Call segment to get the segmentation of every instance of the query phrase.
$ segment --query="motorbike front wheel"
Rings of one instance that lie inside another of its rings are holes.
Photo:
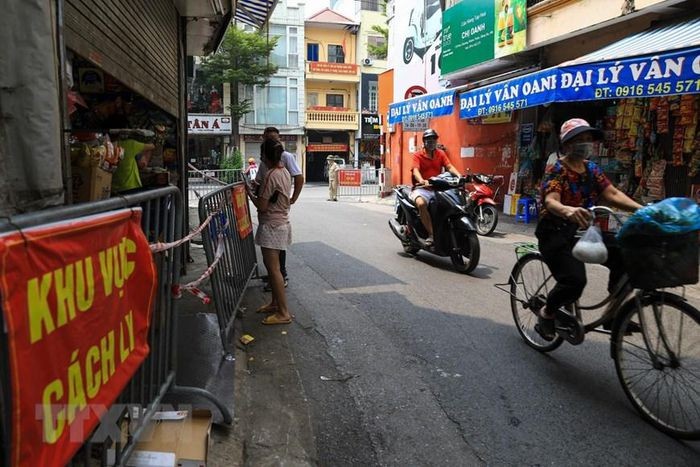
[[[477,208],[476,225],[477,231],[479,235],[486,236],[490,235],[496,228],[498,221],[498,210],[492,205],[484,205]]]
[[[414,52],[414,37],[407,37],[404,43],[403,52],[403,60],[405,64],[409,64],[413,58]]]
[[[476,232],[467,232],[462,234],[463,236],[460,243],[461,248],[460,252],[452,255],[451,260],[454,267],[457,272],[468,274],[474,270],[478,264],[480,256],[480,245]]]

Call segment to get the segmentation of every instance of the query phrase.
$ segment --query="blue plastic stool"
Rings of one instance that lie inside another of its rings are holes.
[[[519,199],[516,211],[516,223],[521,221],[529,225],[531,219],[536,219],[538,216],[538,209],[536,200],[532,198],[523,198]]]

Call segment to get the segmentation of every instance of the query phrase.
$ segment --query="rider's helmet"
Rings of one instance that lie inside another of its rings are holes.
[[[423,136],[422,136],[424,141],[427,139],[433,138],[436,139],[439,137],[437,132],[435,130],[431,129],[428,129],[423,132]]]
[[[590,126],[586,120],[579,118],[572,118],[563,123],[560,132],[560,142],[563,144],[580,134],[586,132],[591,132],[596,139],[602,139],[603,135],[602,131],[596,128]]]

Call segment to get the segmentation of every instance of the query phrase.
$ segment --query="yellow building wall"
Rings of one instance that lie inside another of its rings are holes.
[[[357,111],[357,93],[356,86],[351,83],[326,83],[319,81],[306,81],[306,105],[308,109],[311,105],[309,95],[313,93],[318,94],[318,106],[324,107],[327,106],[326,101],[326,94],[342,94],[344,97],[344,107],[352,111]]]
[[[622,13],[621,7],[623,2],[604,0],[551,0],[536,5],[528,9],[528,47],[532,48],[551,40],[588,27],[620,17]],[[636,0],[635,7],[637,11],[657,4],[664,3],[664,0]]]
[[[365,58],[369,58],[368,47],[368,36],[381,36],[381,34],[371,29],[375,25],[387,28],[387,17],[380,12],[363,10],[361,13],[361,25],[358,38],[359,42],[358,47],[358,62],[363,72],[370,72],[377,73],[387,69],[387,61],[378,59],[372,58],[372,66],[363,66],[363,62]]]
[[[340,29],[331,29],[315,27],[311,25],[313,23],[306,23],[305,32],[305,46],[303,52],[305,59],[306,57],[307,44],[311,43],[315,43],[319,44],[319,61],[324,62],[328,62],[328,45],[340,45],[345,47],[345,63],[356,64],[357,55],[355,42],[357,37],[346,30]]]

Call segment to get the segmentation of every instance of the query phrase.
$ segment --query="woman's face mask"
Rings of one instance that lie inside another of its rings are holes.
[[[572,145],[572,149],[569,157],[576,159],[590,159],[595,153],[595,142],[582,142]]]
[[[424,143],[425,148],[432,151],[433,149],[434,151],[437,147],[437,140],[435,139],[427,139]]]

